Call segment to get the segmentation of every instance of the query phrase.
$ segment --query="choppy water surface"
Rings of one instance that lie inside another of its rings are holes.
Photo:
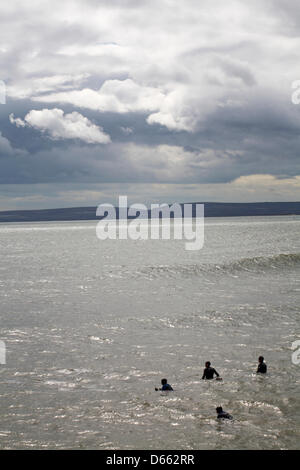
[[[183,241],[98,241],[95,232],[95,222],[0,224],[0,294],[0,338],[7,346],[6,365],[0,365],[0,448],[189,449],[293,449],[299,448],[300,397],[300,365],[291,364],[292,342],[300,338],[299,316],[300,278],[300,217],[258,217],[206,219],[205,244],[201,251],[185,252]],[[207,382],[200,380],[205,360],[210,360],[223,377],[223,382]],[[215,407],[220,404],[236,418],[234,422],[218,423],[215,417]],[[167,377],[176,391],[165,395],[153,390],[162,377]],[[262,353],[270,370],[266,378],[255,375],[257,358]]]

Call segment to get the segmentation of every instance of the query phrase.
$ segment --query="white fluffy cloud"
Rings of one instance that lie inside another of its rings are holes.
[[[65,103],[69,103],[79,107],[86,108],[103,112],[111,112],[124,113],[136,111],[151,111],[159,109],[165,97],[163,93],[158,89],[152,87],[140,86],[130,79],[124,80],[111,80],[105,81],[101,88],[97,91],[85,88],[81,90],[61,92],[32,98],[35,101],[50,103],[54,103],[58,102]]]
[[[171,130],[194,131],[205,122],[208,116],[220,107],[231,109],[232,105],[247,109],[250,94],[266,95],[266,90],[272,90],[272,95],[284,97],[288,106],[290,83],[299,77],[298,55],[299,41],[296,31],[300,21],[297,2],[290,1],[287,9],[278,0],[243,2],[239,0],[213,0],[179,2],[171,0],[144,2],[132,0],[105,2],[88,1],[42,2],[18,3],[18,15],[15,14],[16,2],[12,0],[9,5],[2,3],[0,10],[6,20],[1,29],[3,43],[0,55],[0,65],[7,65],[9,74],[8,95],[14,98],[27,97],[46,103],[68,103],[81,108],[118,113],[143,112],[148,114],[147,119],[148,124],[159,124]],[[30,18],[31,34],[26,33],[26,18]]]
[[[21,99],[30,98],[35,95],[38,94],[48,93],[71,89],[72,90],[77,88],[89,77],[89,73],[73,74],[53,75],[34,78],[26,78],[20,79],[7,87],[7,94],[17,99]]]
[[[102,128],[94,124],[88,119],[78,112],[73,112],[68,114],[64,114],[63,110],[55,108],[53,109],[32,110],[25,116],[24,121],[19,118],[15,119],[13,114],[10,115],[10,122],[14,124],[18,127],[30,126],[43,131],[47,131],[50,136],[54,139],[79,139],[85,142],[93,144],[99,143],[102,144],[106,144],[110,142],[110,136],[103,132]]]
[[[15,124],[17,128],[18,127],[25,127],[26,125],[26,123],[20,118],[15,118],[13,113],[12,112],[9,116],[9,122],[10,120],[11,124]]]

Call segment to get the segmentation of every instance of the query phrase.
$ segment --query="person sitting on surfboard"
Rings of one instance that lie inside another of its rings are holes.
[[[220,406],[216,408],[217,416],[218,419],[228,419],[232,420],[233,418],[230,414],[225,411],[224,412],[221,406]]]
[[[173,391],[173,390],[172,386],[167,383],[167,378],[166,380],[165,378],[161,380],[162,387],[158,389],[159,388],[155,388],[155,391]]]
[[[265,362],[264,361],[264,357],[262,356],[261,355],[258,359],[259,364],[257,369],[257,373],[266,373],[267,371],[267,366]]]
[[[220,376],[217,371],[213,368],[212,369],[211,364],[208,360],[205,364],[205,370],[204,368],[202,379],[213,379],[215,374],[217,376],[217,380],[222,380]]]

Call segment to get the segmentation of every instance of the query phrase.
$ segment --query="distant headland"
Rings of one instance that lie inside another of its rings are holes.
[[[231,203],[205,202],[205,217],[228,217],[251,216],[269,216],[292,215],[300,215],[300,202],[266,202],[244,203]],[[0,222],[26,222],[59,221],[92,220],[97,220],[96,213],[96,207],[78,207],[34,210],[26,210],[0,211]],[[195,214],[195,206],[199,203],[193,203],[193,214]],[[116,208],[117,219],[119,213],[118,208]]]

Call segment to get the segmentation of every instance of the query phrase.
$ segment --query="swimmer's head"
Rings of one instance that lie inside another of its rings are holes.
[[[207,368],[210,367],[211,363],[212,362],[207,361],[205,364],[206,369]]]
[[[161,381],[162,386],[163,385],[166,385],[167,383],[167,379],[163,378]]]
[[[216,412],[219,414],[223,411],[222,406],[221,408],[220,406],[216,408]]]
[[[258,360],[260,364],[261,363],[264,361],[264,357],[263,356],[259,356]]]

